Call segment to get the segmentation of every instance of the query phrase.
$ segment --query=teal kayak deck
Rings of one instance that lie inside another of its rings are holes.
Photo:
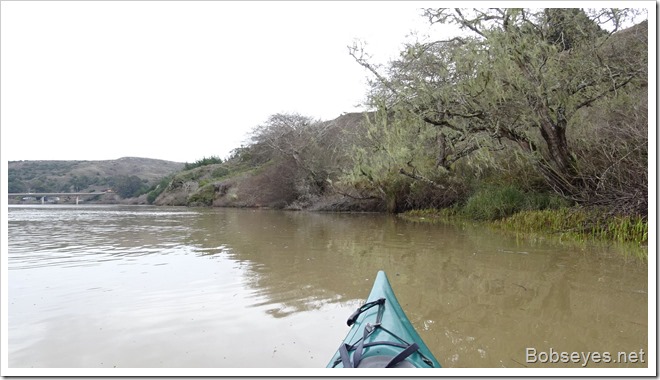
[[[350,330],[338,350],[330,361],[327,367],[336,368],[346,367],[371,368],[387,366],[397,368],[406,367],[441,368],[440,364],[423,341],[403,311],[392,289],[385,272],[379,270],[371,292],[365,304],[356,311],[349,319]]]

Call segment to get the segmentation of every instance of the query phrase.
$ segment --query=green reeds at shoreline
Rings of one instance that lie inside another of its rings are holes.
[[[581,240],[590,238],[623,243],[633,243],[641,245],[648,244],[648,221],[640,217],[628,216],[610,216],[597,210],[566,208],[552,210],[545,210],[523,211],[491,223],[495,226],[521,232],[546,232],[552,234],[560,234]]]
[[[533,210],[524,210],[500,219],[480,222],[491,227],[520,234],[541,234],[573,240],[577,242],[594,241],[630,244],[637,247],[644,248],[648,242],[648,222],[645,218],[632,216],[612,216],[601,210],[595,209],[562,207],[557,209]],[[475,220],[462,212],[460,208],[416,210],[410,211],[400,215],[406,220],[420,222],[430,222],[463,223]],[[641,249],[635,255],[645,259],[648,255],[648,249]]]

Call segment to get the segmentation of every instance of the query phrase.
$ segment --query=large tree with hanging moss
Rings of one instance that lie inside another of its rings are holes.
[[[384,68],[373,64],[361,46],[355,45],[349,50],[354,59],[373,74],[370,104],[382,110],[393,120],[404,120],[413,128],[421,128],[412,119],[433,127],[436,132],[432,137],[435,169],[442,168],[451,172],[456,162],[480,150],[497,151],[514,149],[528,157],[550,187],[567,197],[584,202],[593,201],[603,186],[603,181],[612,179],[596,172],[615,172],[612,166],[621,165],[633,157],[643,159],[646,155],[644,133],[634,133],[636,140],[628,142],[598,167],[589,163],[590,157],[581,157],[576,142],[570,140],[568,132],[585,122],[584,112],[598,103],[615,102],[624,103],[630,87],[643,87],[647,80],[647,30],[645,23],[623,42],[612,37],[638,13],[633,9],[455,9],[425,9],[425,15],[432,24],[456,24],[464,31],[464,35],[437,41],[418,41],[407,45],[398,58]],[[635,125],[617,125],[611,129],[644,129],[645,106],[637,111]],[[401,168],[398,172],[412,178],[426,179],[421,169],[411,172]],[[617,186],[626,180],[618,178]],[[644,181],[635,184],[643,187]]]

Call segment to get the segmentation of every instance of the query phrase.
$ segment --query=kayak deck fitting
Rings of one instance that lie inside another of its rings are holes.
[[[327,366],[333,368],[440,368],[441,366],[414,328],[401,307],[393,291],[384,271],[379,271],[370,294],[366,303],[356,310],[349,318],[346,323],[352,328]]]

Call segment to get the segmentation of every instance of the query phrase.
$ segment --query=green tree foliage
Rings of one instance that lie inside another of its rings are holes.
[[[589,43],[607,34],[604,30],[599,27],[598,23],[594,22],[588,17],[584,11],[578,8],[571,8],[567,9],[561,8],[546,8],[544,11],[544,21],[546,25],[545,36],[545,40],[549,43],[556,46],[559,51],[568,51],[573,48],[582,46],[586,43]]]
[[[9,168],[8,171],[8,193],[20,193],[29,191],[28,186],[21,178],[19,171]]]
[[[416,206],[415,191],[426,198],[423,207],[441,207],[447,204],[434,203],[438,194],[446,194],[446,169],[437,166],[433,158],[439,131],[403,110],[387,111],[386,107],[380,107],[376,113],[366,114],[360,128],[345,132],[352,143],[351,151],[352,165],[344,174],[336,188],[345,194],[358,199],[381,199],[389,211],[396,212],[411,208]]]
[[[485,152],[519,152],[527,155],[547,184],[559,193],[581,202],[593,201],[597,179],[585,177],[583,160],[589,158],[576,156],[576,143],[570,141],[567,132],[578,127],[581,112],[595,105],[617,97],[630,85],[646,80],[647,38],[643,31],[625,45],[613,43],[612,33],[635,13],[631,10],[529,9],[426,9],[425,14],[432,23],[451,23],[459,26],[469,35],[440,41],[410,43],[385,70],[373,64],[359,45],[352,46],[351,53],[355,60],[374,75],[369,102],[372,106],[387,110],[395,120],[391,123],[415,131],[422,131],[419,122],[434,126],[436,133],[419,133],[425,140],[417,146],[435,145],[433,151],[416,152],[449,171],[456,170],[458,161],[468,161]],[[609,33],[599,26],[607,22],[615,27]],[[401,169],[399,173],[416,180],[428,176],[413,176]],[[616,165],[616,159],[608,161]]]
[[[172,180],[174,176],[170,175],[165,177],[161,179],[159,183],[155,185],[150,188],[147,197],[147,203],[152,204],[156,199],[167,187]]]
[[[87,176],[83,175],[79,177],[75,175],[74,175],[69,182],[70,187],[71,191],[75,192],[79,192],[91,185],[94,181]]]
[[[10,179],[8,182],[8,192],[11,193],[21,193],[26,192],[29,190],[26,184],[23,182],[19,180],[14,179]]]
[[[112,179],[112,187],[115,193],[119,195],[123,198],[127,198],[136,197],[148,191],[148,186],[138,176],[133,175],[131,176],[122,176],[116,177]]]
[[[190,170],[198,167],[215,164],[220,164],[223,162],[221,158],[214,156],[210,156],[212,157],[203,157],[202,159],[198,160],[193,163],[185,163],[184,170]]]

